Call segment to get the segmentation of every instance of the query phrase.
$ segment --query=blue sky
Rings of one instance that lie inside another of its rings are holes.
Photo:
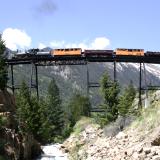
[[[22,48],[23,49],[28,48],[49,46],[53,48],[72,47],[77,47],[99,49],[131,48],[142,48],[146,50],[160,51],[160,0],[87,0],[28,0],[24,1],[20,0],[1,0],[0,19],[1,21],[0,30],[3,34],[3,38],[6,42],[6,45],[12,49]]]

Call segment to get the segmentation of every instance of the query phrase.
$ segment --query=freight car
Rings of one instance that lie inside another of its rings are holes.
[[[117,55],[126,56],[144,56],[144,50],[142,49],[128,49],[122,48],[118,48],[115,50],[115,54]]]
[[[147,51],[147,53],[146,51],[144,55],[146,56],[155,57],[160,57],[160,52]]]
[[[112,50],[85,50],[83,54],[84,54],[85,57],[113,57],[114,55],[114,51]]]

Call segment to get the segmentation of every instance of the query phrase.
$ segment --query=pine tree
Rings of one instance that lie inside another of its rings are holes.
[[[7,84],[7,67],[6,62],[3,56],[4,53],[6,49],[5,44],[1,37],[1,34],[0,37],[0,89],[3,90],[4,90]]]
[[[19,126],[19,130],[23,133],[32,133],[35,138],[36,139],[41,142],[47,142],[51,137],[51,129],[49,121],[46,115],[46,106],[44,102],[42,101],[38,102],[36,98],[34,97],[30,97],[29,90],[26,85],[24,81],[20,90],[16,97],[17,113],[17,118]]]
[[[76,93],[77,94],[74,94],[69,103],[68,108],[70,116],[71,126],[75,125],[75,123],[79,120],[81,116],[89,116],[90,114],[91,104],[88,97],[84,96],[81,95]]]
[[[118,107],[119,113],[121,116],[126,116],[131,111],[131,107],[136,94],[136,91],[134,87],[132,82],[128,85],[129,86],[125,88],[124,92],[120,98]]]
[[[104,102],[100,107],[104,109],[105,109],[105,113],[103,115],[102,113],[101,120],[103,121],[102,124],[104,125],[112,121],[116,120],[116,119],[118,116],[118,100],[119,100],[118,96],[120,91],[119,86],[117,82],[114,82],[112,81],[107,73],[105,73],[101,79],[100,84],[101,84],[100,88],[102,96],[103,96]]]
[[[52,124],[52,137],[56,136],[57,135],[61,135],[63,129],[64,123],[64,113],[61,102],[60,96],[59,89],[54,79],[52,79],[48,87],[48,91],[47,104],[47,114],[50,124]]]

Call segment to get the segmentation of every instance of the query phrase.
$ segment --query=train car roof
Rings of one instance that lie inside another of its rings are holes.
[[[80,48],[58,48],[56,49],[52,49],[55,50],[83,50]]]
[[[143,50],[145,49],[141,49],[129,48],[116,48],[116,50]]]

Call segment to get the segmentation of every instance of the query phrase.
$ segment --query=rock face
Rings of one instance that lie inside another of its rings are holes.
[[[15,100],[13,95],[9,94],[10,93],[5,90],[3,91],[0,90],[0,112],[14,112],[15,114]]]
[[[99,127],[90,125],[89,125],[78,135],[71,135],[64,143],[62,147],[62,150],[68,152],[69,158],[69,159],[74,160],[151,160],[149,159],[159,160],[160,158],[160,127],[158,127],[154,129],[150,132],[144,133],[140,133],[139,131],[135,130],[127,130],[119,132],[117,135],[111,136],[106,136],[103,131]]]
[[[3,133],[3,135],[1,135],[0,139],[3,139],[4,145],[4,149],[3,153],[7,158],[15,160],[29,160],[33,158],[34,157],[38,156],[41,152],[40,146],[37,142],[33,137],[32,135],[26,134],[28,135],[24,135],[17,133],[15,133],[15,131],[11,129],[6,128],[2,128],[4,129],[1,129],[1,133]]]
[[[14,98],[9,92],[5,91],[0,91],[0,116],[6,119],[6,124],[1,127],[0,128],[0,143],[2,147],[0,149],[0,155],[3,155],[9,159],[16,160],[30,160],[31,158],[36,156],[40,154],[41,152],[40,146],[36,140],[34,139],[32,135],[26,134],[20,134],[17,130],[17,126],[15,118],[15,110],[16,110],[15,106],[15,102]]]

